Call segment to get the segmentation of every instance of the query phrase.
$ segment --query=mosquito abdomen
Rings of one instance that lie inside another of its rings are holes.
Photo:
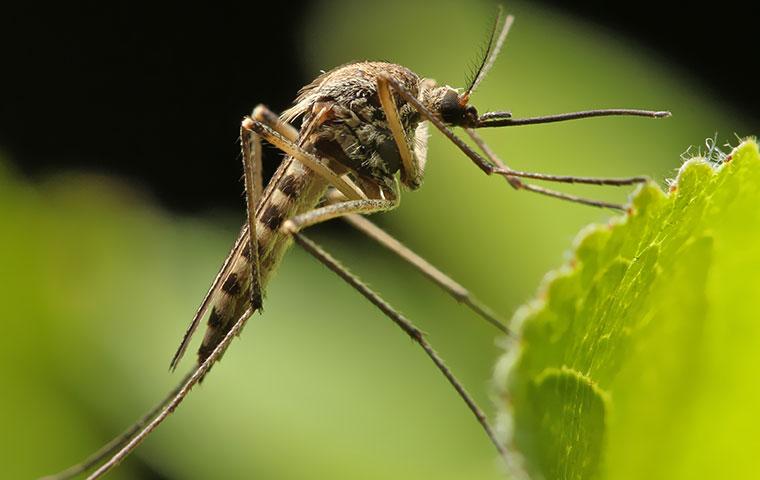
[[[302,164],[290,157],[284,161],[263,193],[256,211],[256,242],[262,291],[266,289],[269,280],[279,264],[283,255],[291,243],[290,237],[279,229],[284,221],[314,208],[328,187],[322,180]],[[245,313],[251,303],[250,283],[251,269],[250,271],[251,253],[247,245],[234,263],[227,277],[223,280],[218,298],[211,309],[204,338],[198,352],[198,363],[204,362],[239,318]]]

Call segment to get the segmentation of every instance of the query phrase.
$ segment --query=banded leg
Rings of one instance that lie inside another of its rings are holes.
[[[599,207],[623,209],[620,205],[586,199],[549,190],[509,180],[516,177],[533,178],[549,181],[564,183],[577,183],[599,185],[628,185],[647,181],[646,177],[635,177],[616,179],[609,179],[586,177],[558,176],[512,170],[505,166],[500,166],[482,157],[461,139],[404,87],[391,77],[386,75],[383,80],[417,110],[425,119],[429,121],[451,141],[481,169],[486,175],[498,174],[506,177],[513,187],[544,194],[570,201]]]

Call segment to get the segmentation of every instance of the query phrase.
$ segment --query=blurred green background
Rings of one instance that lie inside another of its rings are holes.
[[[0,293],[3,309],[0,415],[0,478],[29,478],[61,469],[95,450],[152,406],[181,376],[167,374],[168,363],[188,322],[236,235],[243,212],[187,217],[167,214],[123,180],[74,171],[33,183],[23,180],[0,158]],[[502,478],[494,450],[458,397],[417,347],[379,312],[301,250],[292,249],[269,288],[264,314],[254,318],[210,377],[156,433],[113,474],[111,478],[452,478]],[[668,120],[604,119],[483,132],[492,147],[514,168],[552,173],[603,176],[648,175],[661,182],[672,175],[685,148],[719,132],[722,141],[750,133],[747,119],[701,92],[688,78],[613,34],[527,3],[509,2],[516,21],[498,62],[471,101],[482,111],[511,109],[516,117],[597,107],[670,108],[675,116]],[[376,218],[389,231],[452,276],[507,318],[535,289],[544,272],[560,263],[576,232],[586,223],[606,220],[610,213],[511,190],[503,181],[485,176],[436,132],[432,132],[424,188],[405,195],[399,210]],[[303,62],[312,73],[356,59],[381,59],[396,62],[443,83],[460,86],[480,46],[471,39],[485,39],[495,8],[489,3],[436,2],[435,6],[391,0],[378,4],[334,0],[315,6],[302,30]],[[498,353],[496,332],[400,262],[354,232],[329,227],[315,229],[311,234],[418,324],[479,402],[492,413],[489,378]],[[623,201],[628,191],[570,187],[567,191]],[[441,25],[456,17],[456,35],[441,35]],[[334,21],[361,17],[371,22]]]

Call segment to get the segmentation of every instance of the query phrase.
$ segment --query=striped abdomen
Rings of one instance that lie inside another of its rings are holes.
[[[291,239],[279,230],[285,220],[313,209],[325,193],[327,186],[322,180],[301,163],[288,157],[275,174],[263,194],[256,211],[256,229],[261,281],[261,288],[264,290],[270,278],[290,244]],[[230,272],[222,282],[219,296],[212,308],[208,321],[208,327],[198,354],[199,364],[205,360],[224,337],[237,320],[248,308],[250,301],[250,253],[247,247],[248,241],[247,235],[242,253],[234,261]]]

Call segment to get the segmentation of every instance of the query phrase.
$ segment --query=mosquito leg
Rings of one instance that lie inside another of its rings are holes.
[[[323,206],[294,217],[283,222],[282,229],[289,234],[294,234],[303,229],[322,222],[351,214],[362,213],[366,214],[390,210],[396,207],[399,203],[395,200],[375,199],[369,199],[365,200],[352,200]]]
[[[370,213],[390,209],[398,205],[396,200],[367,199],[369,200],[350,200],[318,208],[288,220],[283,223],[282,229],[291,235],[298,244],[364,296],[375,305],[412,338],[425,352],[458,393],[467,405],[503,458],[507,462],[507,452],[504,446],[497,439],[483,412],[477,405],[469,394],[425,339],[423,333],[401,314],[394,309],[383,299],[316,244],[301,234],[299,230],[333,218],[359,213]]]
[[[87,470],[118,450],[117,454],[91,478],[97,478],[121,460],[143,440],[182,400],[192,386],[200,380],[242,326],[242,322],[255,310],[255,306],[260,305],[261,289],[255,287],[259,278],[258,273],[257,248],[251,248],[255,241],[255,230],[250,227],[256,223],[251,220],[263,188],[260,178],[261,167],[260,140],[252,127],[254,120],[244,119],[241,128],[241,139],[246,188],[247,220],[241,231],[239,236],[196,314],[172,362],[172,368],[176,367],[201,319],[232,267],[246,249],[251,253],[252,269],[251,307],[247,311],[213,349],[210,355],[167,397],[153,410],[122,434],[84,461],[56,475],[47,478],[51,480],[61,480],[70,478]],[[271,113],[258,107],[254,113]],[[298,134],[284,130],[291,137]],[[248,235],[251,230],[254,235]],[[281,122],[292,130],[290,126]]]
[[[402,172],[401,179],[403,183],[413,189],[417,188],[421,185],[422,177],[422,171],[420,163],[416,160],[407,142],[403,126],[400,120],[396,104],[391,94],[388,77],[380,75],[377,79],[377,89],[379,100],[386,117],[387,122],[399,151],[402,162]]]
[[[479,168],[489,175],[497,172],[499,168],[489,162],[481,156],[455,134],[433,113],[429,110],[413,95],[404,87],[394,79],[387,75],[382,75],[385,81],[421,114],[425,119],[429,121],[476,164]]]
[[[218,273],[212,285],[204,298],[184,336],[180,345],[171,362],[171,370],[175,369],[184,354],[191,339],[201,320],[219,289],[223,280],[228,276],[232,267],[245,248],[258,257],[257,249],[250,248],[253,241],[248,235],[251,223],[251,208],[248,206],[248,220],[241,231],[237,240]],[[250,119],[244,119],[240,134],[243,157],[244,171],[253,173],[253,175],[246,174],[246,183],[252,185],[253,196],[246,196],[247,205],[256,205],[263,191],[261,142],[259,137],[250,129]],[[298,138],[298,131],[290,124],[281,120],[279,116],[260,103],[253,111],[254,118],[270,127],[292,142],[296,142]],[[256,263],[258,258],[251,258],[252,263]],[[255,294],[256,290],[252,289],[250,293]]]
[[[389,76],[384,76],[386,81],[395,90],[422,115],[425,119],[429,121],[478,166],[487,175],[497,174],[505,176],[513,187],[527,190],[574,202],[600,207],[619,209],[624,209],[620,205],[586,199],[553,191],[539,187],[525,185],[514,181],[515,178],[525,173],[512,170],[494,163],[484,158],[474,150],[450,129],[434,114],[423,105],[420,101],[398,82]],[[545,176],[544,180],[561,181],[568,184],[568,178],[573,178],[576,183],[585,183],[600,184],[599,179],[590,179],[586,177],[559,177]],[[647,181],[642,177],[632,177],[628,179],[609,179],[612,185],[636,183]]]
[[[248,234],[243,240],[232,267],[227,270],[220,288],[226,296],[214,305],[208,320],[208,326],[198,352],[199,362],[205,360],[206,356],[224,336],[244,307],[249,307],[254,311],[261,311],[263,300],[261,279],[256,214],[263,195],[261,140],[252,128],[254,120],[246,116],[241,122],[240,133],[246,204],[246,220],[244,228]],[[230,307],[234,302],[240,306]]]
[[[379,227],[363,215],[351,213],[340,217],[350,225],[366,235],[401,258],[449,294],[457,301],[464,304],[482,318],[507,335],[511,335],[510,331],[503,320],[491,309],[481,302],[464,287]],[[328,202],[334,203],[345,201],[341,194],[335,190],[330,190],[327,195]]]
[[[105,459],[110,458],[86,479],[93,480],[101,477],[117,465],[127,456],[180,405],[189,392],[205,375],[226,349],[245,324],[246,320],[251,316],[254,310],[250,307],[234,324],[224,337],[204,361],[195,367],[163,401],[126,431],[81,463],[73,466],[60,473],[45,477],[39,480],[67,480],[85,471]]]
[[[262,289],[260,273],[259,253],[256,228],[257,221],[256,216],[257,207],[263,191],[262,174],[262,155],[260,138],[250,129],[253,122],[250,118],[244,118],[241,127],[241,144],[244,172],[244,180],[246,195],[247,224],[249,233],[248,238],[248,253],[247,257],[250,263],[250,306],[254,311],[262,308]]]
[[[183,337],[183,339],[172,360],[170,366],[170,370],[175,370],[179,362],[184,354],[191,339],[206,311],[220,289],[222,282],[229,274],[237,258],[241,255],[245,245],[247,245],[248,227],[244,225],[235,243],[217,274],[212,284],[201,303]]]
[[[94,480],[101,477],[122,461],[127,456],[178,407],[190,391],[205,375],[211,367],[224,352],[231,342],[239,333],[247,320],[255,310],[248,308],[211,352],[208,357],[191,372],[186,380],[182,382],[177,390],[167,398],[158,414],[134,436],[115,454],[105,463],[89,476],[86,480]]]
[[[251,119],[244,119],[241,128],[241,139],[247,207],[247,222],[241,231],[237,241],[201,305],[172,361],[172,370],[176,367],[215,292],[217,292],[221,281],[227,277],[235,260],[241,255],[244,249],[248,248],[251,267],[250,311],[256,311],[262,307],[262,293],[259,270],[258,248],[254,248],[257,244],[255,213],[257,204],[263,188],[261,173],[262,168],[260,139],[250,128]],[[60,479],[69,478],[82,472],[113,453],[128,441],[132,444],[134,434],[140,431],[150,420],[154,420],[166,406],[182,392],[190,377],[187,377],[180,386],[152,411],[123,434],[110,442],[84,462],[68,469],[60,474],[49,478]]]
[[[261,199],[263,191],[263,180],[262,147],[260,137],[251,130],[250,125],[252,121],[248,118],[244,118],[241,124],[240,134],[241,150],[243,161],[244,175],[244,179],[246,191],[246,201],[251,202],[249,210],[255,211],[259,200]]]
[[[221,282],[227,278],[233,266],[244,250],[250,251],[251,273],[251,305],[261,305],[261,286],[258,272],[259,268],[258,249],[253,247],[256,243],[255,221],[253,220],[258,202],[262,195],[263,189],[261,140],[251,129],[251,119],[245,118],[241,125],[240,136],[246,191],[247,221],[240,233],[233,247],[218,273],[212,285],[203,300],[184,336],[182,341],[172,360],[170,367],[174,371],[183,356],[192,337],[208,307],[221,286]],[[266,107],[260,105],[254,112]],[[279,120],[273,113],[269,113]]]
[[[624,205],[596,200],[569,194],[526,183],[513,176],[507,175],[504,178],[515,188],[519,190],[524,190],[572,202],[600,208],[608,208],[618,210],[625,210]],[[465,129],[465,130],[491,161],[498,166],[506,170],[511,170],[506,165],[473,129]]]
[[[40,478],[39,480],[66,480],[74,477],[88,470],[116,452],[157,415],[179,391],[184,383],[191,377],[189,373],[176,388],[163,400],[142,418],[130,427],[119,436],[115,438],[85,460],[58,473]]]
[[[280,119],[279,115],[272,111],[263,104],[259,104],[254,108],[252,118],[266,125],[287,139],[294,143],[298,141],[299,134],[298,130],[290,124]]]
[[[481,149],[492,162],[496,164],[507,178],[512,177],[518,177],[563,183],[577,183],[597,185],[622,186],[647,182],[648,178],[644,176],[640,176],[617,178],[584,177],[572,176],[562,176],[531,172],[525,172],[514,170],[506,165],[474,130],[469,128],[465,128],[466,132]]]
[[[586,177],[559,176],[517,171],[512,170],[505,166],[498,166],[485,159],[451,131],[438,117],[429,110],[413,95],[408,90],[395,80],[388,76],[384,76],[385,81],[416,109],[459,148],[480,168],[486,173],[490,175],[495,173],[506,176],[534,178],[565,183],[587,183],[599,185],[628,185],[634,183],[641,183],[648,180],[644,177],[632,177],[620,179],[605,179]]]
[[[248,118],[249,122],[249,128],[273,145],[287,154],[293,157],[305,165],[331,185],[335,187],[348,198],[356,200],[364,198],[363,194],[353,184],[349,183],[342,177],[327,165],[324,160],[304,150],[299,146],[267,125],[255,119]]]
[[[508,462],[506,447],[497,438],[484,413],[437,353],[426,340],[423,333],[406,318],[397,311],[382,298],[315,243],[300,233],[293,233],[294,240],[309,253],[345,281],[379,309],[400,328],[412,338],[425,352],[467,405],[505,462]]]
[[[621,204],[608,202],[586,198],[549,189],[530,184],[523,183],[522,189],[550,197],[599,208],[606,208],[619,211],[626,211],[626,207]]]
[[[505,334],[511,335],[510,330],[495,312],[476,298],[464,287],[424,259],[365,217],[358,214],[350,214],[342,217],[346,222],[392,252],[415,268],[425,276],[449,294],[457,301],[465,305],[482,318]]]

